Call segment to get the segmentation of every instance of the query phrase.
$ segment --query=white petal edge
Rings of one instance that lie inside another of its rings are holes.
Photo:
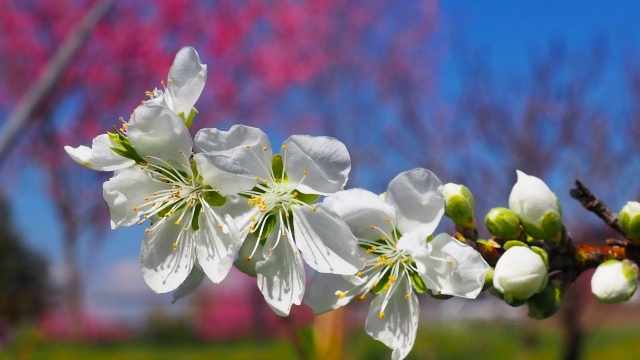
[[[386,195],[386,202],[397,209],[397,228],[402,233],[413,231],[419,231],[427,236],[433,233],[444,213],[444,197],[441,192],[442,184],[440,180],[431,172],[425,169],[417,168],[400,174],[393,179],[390,183]]]
[[[370,288],[365,280],[353,275],[349,276],[321,273],[316,273],[307,286],[304,298],[304,303],[311,308],[315,315],[321,314],[336,309],[349,303],[355,297],[367,292]]]
[[[196,264],[182,284],[173,292],[172,297],[172,303],[175,303],[179,300],[189,295],[195,291],[201,284],[205,278],[205,274],[203,270]]]
[[[271,168],[273,152],[267,135],[260,129],[242,125],[233,125],[228,132],[212,128],[201,129],[195,136],[195,145],[199,152],[214,153],[223,153],[233,159],[238,163],[243,165],[253,176],[257,176],[261,179],[271,179]]]
[[[110,147],[117,147],[110,139],[108,134],[102,134],[93,139],[91,149],[83,145],[76,148],[69,146],[65,146],[64,149],[71,158],[76,162],[81,165],[94,170],[103,171],[113,171],[122,169],[134,165],[134,161],[123,157],[114,152]]]
[[[256,268],[258,286],[264,297],[268,305],[273,309],[275,313],[281,316],[288,316],[292,305],[300,305],[305,291],[305,278],[304,267],[301,256],[288,237],[284,237],[279,240],[281,232],[279,223],[273,230],[267,239],[266,243],[263,250],[264,260],[257,263]]]
[[[189,227],[187,231],[173,223],[178,219],[179,213],[170,217],[162,219],[160,224],[143,238],[140,256],[143,278],[152,290],[158,293],[165,293],[176,289],[183,283],[191,271],[195,261],[196,256],[193,241],[193,229]],[[191,217],[188,215],[183,218],[185,224],[191,224]],[[178,241],[177,248],[172,244]]]
[[[353,275],[364,266],[365,260],[357,254],[358,241],[351,232],[348,226],[340,217],[324,204],[317,204],[306,206],[292,206],[295,232],[295,241],[306,263],[319,272],[346,275]]]
[[[127,128],[127,137],[133,147],[140,156],[149,162],[158,165],[166,166],[166,162],[179,169],[183,166],[189,166],[188,161],[191,154],[193,142],[188,130],[183,120],[167,107],[155,105],[141,105],[136,108]],[[154,156],[164,161],[160,161],[155,159],[146,159],[146,156]]]
[[[398,282],[393,293],[389,295],[389,300],[384,310],[385,317],[380,319],[380,314],[385,297],[384,293],[377,296],[371,303],[366,320],[365,329],[368,334],[375,339],[380,341],[393,350],[392,355],[392,360],[397,360],[405,358],[411,350],[414,344],[416,336],[419,317],[419,305],[418,300],[411,288],[408,280],[403,276]]]
[[[343,189],[347,181],[351,166],[351,160],[346,146],[335,138],[323,136],[293,135],[284,142],[282,152],[284,167],[289,179],[289,183],[300,191],[306,193],[329,195]]]
[[[167,88],[171,98],[173,109],[177,115],[181,113],[185,116],[189,116],[190,112],[201,93],[204,87],[207,76],[207,65],[202,64],[196,50],[191,47],[184,47],[177,52],[168,75],[170,80],[168,83]]]
[[[390,236],[393,229],[392,223],[396,220],[396,212],[394,208],[386,203],[378,195],[366,190],[357,188],[355,189],[343,190],[325,198],[322,202],[338,214],[349,227],[354,235],[358,238],[373,240],[379,239],[384,235],[381,235],[380,230],[372,230],[370,226],[375,225]],[[387,223],[387,219],[392,220]]]
[[[230,225],[209,205],[206,202],[201,204],[205,214],[201,213],[198,219],[199,225],[199,229],[195,233],[194,243],[198,262],[209,279],[215,283],[219,283],[226,277],[232,266],[235,256],[240,244]]]

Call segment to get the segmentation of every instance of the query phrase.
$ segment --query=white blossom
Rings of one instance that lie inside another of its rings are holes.
[[[323,204],[312,204],[321,195],[328,195],[342,189],[346,183],[350,167],[350,159],[346,147],[335,138],[294,135],[285,141],[279,154],[274,155],[268,138],[261,130],[236,124],[227,132],[214,129],[203,129],[196,135],[195,142],[203,157],[211,158],[216,164],[217,170],[225,173],[227,183],[237,185],[240,194],[247,198],[249,212],[236,218],[238,226],[246,238],[240,251],[241,257],[236,264],[238,268],[257,277],[258,285],[270,307],[278,314],[284,316],[288,315],[292,304],[300,305],[305,289],[305,279],[303,261],[319,272],[339,274],[355,274],[365,262],[356,252],[357,241],[337,214]],[[225,154],[214,159],[211,154]]]
[[[441,193],[442,184],[432,173],[424,169],[415,169],[397,176],[389,185],[386,195],[382,197],[363,189],[354,189],[341,191],[325,199],[325,203],[332,208],[343,218],[359,241],[361,254],[366,258],[366,266],[354,276],[340,276],[318,273],[310,282],[305,302],[317,314],[341,307],[355,298],[362,300],[369,291],[377,295],[370,306],[365,327],[368,334],[393,349],[392,359],[402,359],[409,353],[415,340],[419,314],[418,300],[412,288],[419,292],[430,291],[434,294],[450,295],[474,299],[481,290],[489,266],[475,250],[443,233],[428,241],[444,213],[444,199]]]
[[[591,279],[591,289],[593,294],[600,302],[607,303],[617,303],[626,301],[636,292],[638,278],[636,273],[628,261],[608,260],[598,266]]]
[[[526,246],[513,246],[503,253],[498,261],[494,270],[493,283],[494,288],[503,294],[510,295],[519,300],[525,300],[544,289],[548,282],[548,272],[545,264],[541,257]]]

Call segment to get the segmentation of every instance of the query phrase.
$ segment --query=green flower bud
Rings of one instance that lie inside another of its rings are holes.
[[[528,312],[528,316],[535,319],[545,319],[555,314],[559,310],[562,300],[563,294],[559,286],[558,286],[552,282],[547,285],[544,290],[530,297],[527,302],[529,311]]]
[[[527,175],[521,171],[517,171],[518,179],[511,192],[509,199],[509,206],[511,210],[517,214],[527,234],[537,239],[542,239],[553,242],[559,242],[561,238],[562,222],[561,210],[559,202],[556,196],[541,179],[536,177]]]
[[[636,241],[640,241],[640,202],[630,201],[620,210],[618,217],[618,222],[621,228],[625,233],[629,239]]]
[[[499,238],[506,239],[517,239],[521,236],[522,232],[518,215],[509,209],[501,207],[490,209],[485,218],[485,223],[488,230],[491,234]]]
[[[474,212],[475,202],[472,194],[465,186],[451,183],[446,183],[441,190],[445,198],[445,215],[454,221],[455,224],[464,228],[475,228]]]
[[[638,278],[634,267],[637,268],[631,261],[627,260],[622,261],[616,260],[607,260],[598,266],[591,279],[591,290],[595,297],[601,302],[610,304],[627,301],[636,291]]]
[[[494,270],[493,283],[494,288],[504,295],[505,300],[512,298],[519,300],[526,300],[535,294],[543,290],[548,282],[548,275],[547,268],[541,256],[526,246],[512,246],[502,254],[498,261]]]

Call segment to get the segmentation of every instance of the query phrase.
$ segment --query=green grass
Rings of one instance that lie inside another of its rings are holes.
[[[554,322],[525,322],[521,324],[495,323],[469,323],[422,327],[419,331],[416,343],[408,359],[475,359],[516,359],[520,360],[561,359],[562,333]],[[80,344],[31,341],[29,346],[0,351],[0,358],[61,359],[134,359],[138,360],[187,359],[297,359],[296,350],[287,340],[268,338],[260,341],[239,341],[212,343],[189,342],[169,343],[133,342],[109,344]],[[640,346],[640,326],[613,329],[603,328],[587,332],[585,340],[584,359],[636,359]],[[390,350],[380,343],[371,339],[362,331],[355,331],[348,337],[344,355],[348,359],[390,359]]]

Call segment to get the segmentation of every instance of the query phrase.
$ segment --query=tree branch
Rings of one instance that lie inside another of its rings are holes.
[[[576,188],[570,190],[570,196],[578,201],[588,210],[594,213],[599,217],[610,227],[626,237],[626,235],[623,230],[619,227],[618,223],[617,214],[609,210],[605,203],[600,200],[584,185],[578,180],[575,181]]]
[[[14,110],[7,119],[0,135],[0,164],[5,160],[13,143],[15,142],[19,132],[26,124],[34,110],[42,100],[51,90],[74,55],[99,21],[107,12],[111,7],[115,0],[103,0],[93,6],[84,18],[82,22],[55,53],[53,57],[46,65],[38,82],[32,86],[29,90],[22,98]]]

